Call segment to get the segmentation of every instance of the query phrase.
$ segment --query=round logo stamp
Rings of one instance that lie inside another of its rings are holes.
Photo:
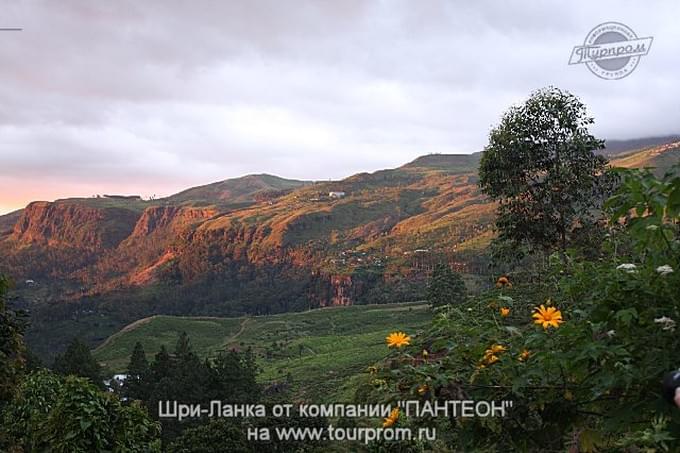
[[[594,74],[602,79],[613,80],[620,79],[630,75],[637,66],[642,56],[648,55],[652,42],[653,37],[639,38],[631,28],[624,24],[617,22],[606,22],[595,27],[588,33],[582,45],[574,47],[568,64],[584,64]]]

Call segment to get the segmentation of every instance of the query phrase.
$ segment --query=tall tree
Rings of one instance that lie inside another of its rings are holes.
[[[101,368],[98,362],[92,356],[89,347],[81,340],[77,338],[71,342],[66,351],[55,358],[53,369],[58,373],[64,375],[73,375],[88,378],[97,386],[103,386],[103,382],[101,376]]]
[[[24,367],[25,357],[25,349],[23,341],[23,335],[26,323],[23,314],[9,309],[6,305],[5,296],[9,287],[9,282],[7,278],[0,274],[0,408],[12,395]]]
[[[127,370],[128,375],[124,385],[125,394],[130,398],[134,399],[145,400],[148,398],[148,385],[150,370],[150,366],[145,354],[143,346],[139,341],[135,345]]]
[[[182,332],[179,336],[176,343],[175,352],[175,357],[180,358],[185,357],[192,354],[192,350],[190,340],[186,332]]]
[[[440,263],[435,266],[427,288],[427,300],[432,308],[464,302],[467,296],[467,291],[463,280],[459,273],[454,272],[448,264],[444,263]]]
[[[163,379],[171,376],[173,366],[172,359],[169,354],[165,346],[166,345],[162,345],[160,351],[155,355],[154,360],[151,366],[151,371],[153,376],[153,380],[157,382]]]
[[[510,108],[501,119],[500,125],[491,131],[489,143],[485,149],[479,166],[480,184],[483,192],[499,203],[496,225],[499,233],[499,239],[517,245],[527,245],[548,251],[567,248],[577,230],[594,224],[596,213],[610,187],[609,178],[604,177],[607,164],[605,157],[596,155],[594,151],[604,148],[604,142],[590,134],[589,127],[595,121],[587,115],[585,105],[574,95],[553,86],[536,91],[523,105]]]

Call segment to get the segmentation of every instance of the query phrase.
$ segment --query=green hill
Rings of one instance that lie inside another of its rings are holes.
[[[228,318],[154,316],[140,320],[126,327],[106,340],[94,353],[95,358],[112,371],[124,372],[136,342],[141,341],[150,361],[163,344],[172,352],[178,335],[187,331],[195,351],[202,357],[210,357],[221,351],[232,349],[244,350],[250,347],[255,352],[261,369],[260,379],[264,384],[285,382],[290,374],[292,388],[296,397],[322,402],[334,402],[351,399],[354,389],[353,381],[366,371],[367,367],[389,355],[384,339],[389,332],[400,330],[412,335],[430,323],[431,313],[426,305],[419,303],[371,305],[323,308],[304,312],[252,317]]]
[[[265,174],[249,175],[191,188],[165,198],[164,202],[170,203],[227,204],[231,205],[242,204],[247,204],[255,201],[257,195],[269,192],[278,192],[297,188],[312,183],[305,181],[287,179]]]

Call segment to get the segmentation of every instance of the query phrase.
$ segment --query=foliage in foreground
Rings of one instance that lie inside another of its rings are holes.
[[[3,428],[3,446],[10,451],[47,451],[68,453],[101,451],[122,452],[160,452],[160,426],[151,420],[146,412],[139,404],[123,405],[116,396],[101,391],[86,379],[73,376],[62,378],[47,371],[40,371],[30,375],[22,382],[17,395],[4,413]]]
[[[175,453],[222,453],[227,446],[230,453],[286,453],[290,452],[305,453],[319,453],[328,451],[328,442],[323,440],[313,440],[279,439],[273,434],[273,440],[267,441],[260,441],[248,440],[246,432],[249,428],[256,429],[266,428],[274,433],[278,430],[305,429],[319,429],[328,425],[326,419],[317,417],[313,418],[301,417],[296,414],[289,418],[268,417],[253,419],[213,419],[206,423],[185,430],[180,437],[170,444],[168,451]]]
[[[9,282],[6,277],[0,274],[0,412],[5,403],[11,398],[18,383],[24,367],[25,356],[25,347],[23,343],[23,335],[25,328],[25,320],[21,314],[9,309],[6,305],[4,297],[9,287]]]
[[[663,400],[660,385],[664,373],[680,367],[680,338],[675,331],[680,314],[680,244],[677,224],[680,219],[680,178],[670,174],[659,180],[645,170],[624,172],[621,187],[607,205],[612,211],[608,238],[597,258],[586,260],[575,251],[554,254],[539,283],[499,281],[499,287],[461,305],[441,309],[426,335],[413,347],[401,353],[381,374],[393,398],[439,401],[455,399],[514,401],[514,408],[507,418],[444,419],[412,421],[438,426],[450,448],[561,451],[571,446],[581,451],[662,451],[670,448],[674,439],[680,439],[680,410]],[[424,358],[422,350],[430,351]]]

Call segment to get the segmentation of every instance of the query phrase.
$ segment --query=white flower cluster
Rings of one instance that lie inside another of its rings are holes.
[[[667,331],[671,331],[672,333],[675,329],[676,325],[675,321],[671,318],[664,316],[662,316],[662,317],[654,319],[654,322],[661,325],[662,326],[662,330]]]
[[[625,263],[620,265],[616,268],[617,270],[621,270],[627,273],[633,273],[637,272],[637,267],[635,264],[629,263]]]
[[[662,276],[664,276],[674,272],[673,268],[669,265],[663,265],[656,268],[656,272],[660,274]]]

